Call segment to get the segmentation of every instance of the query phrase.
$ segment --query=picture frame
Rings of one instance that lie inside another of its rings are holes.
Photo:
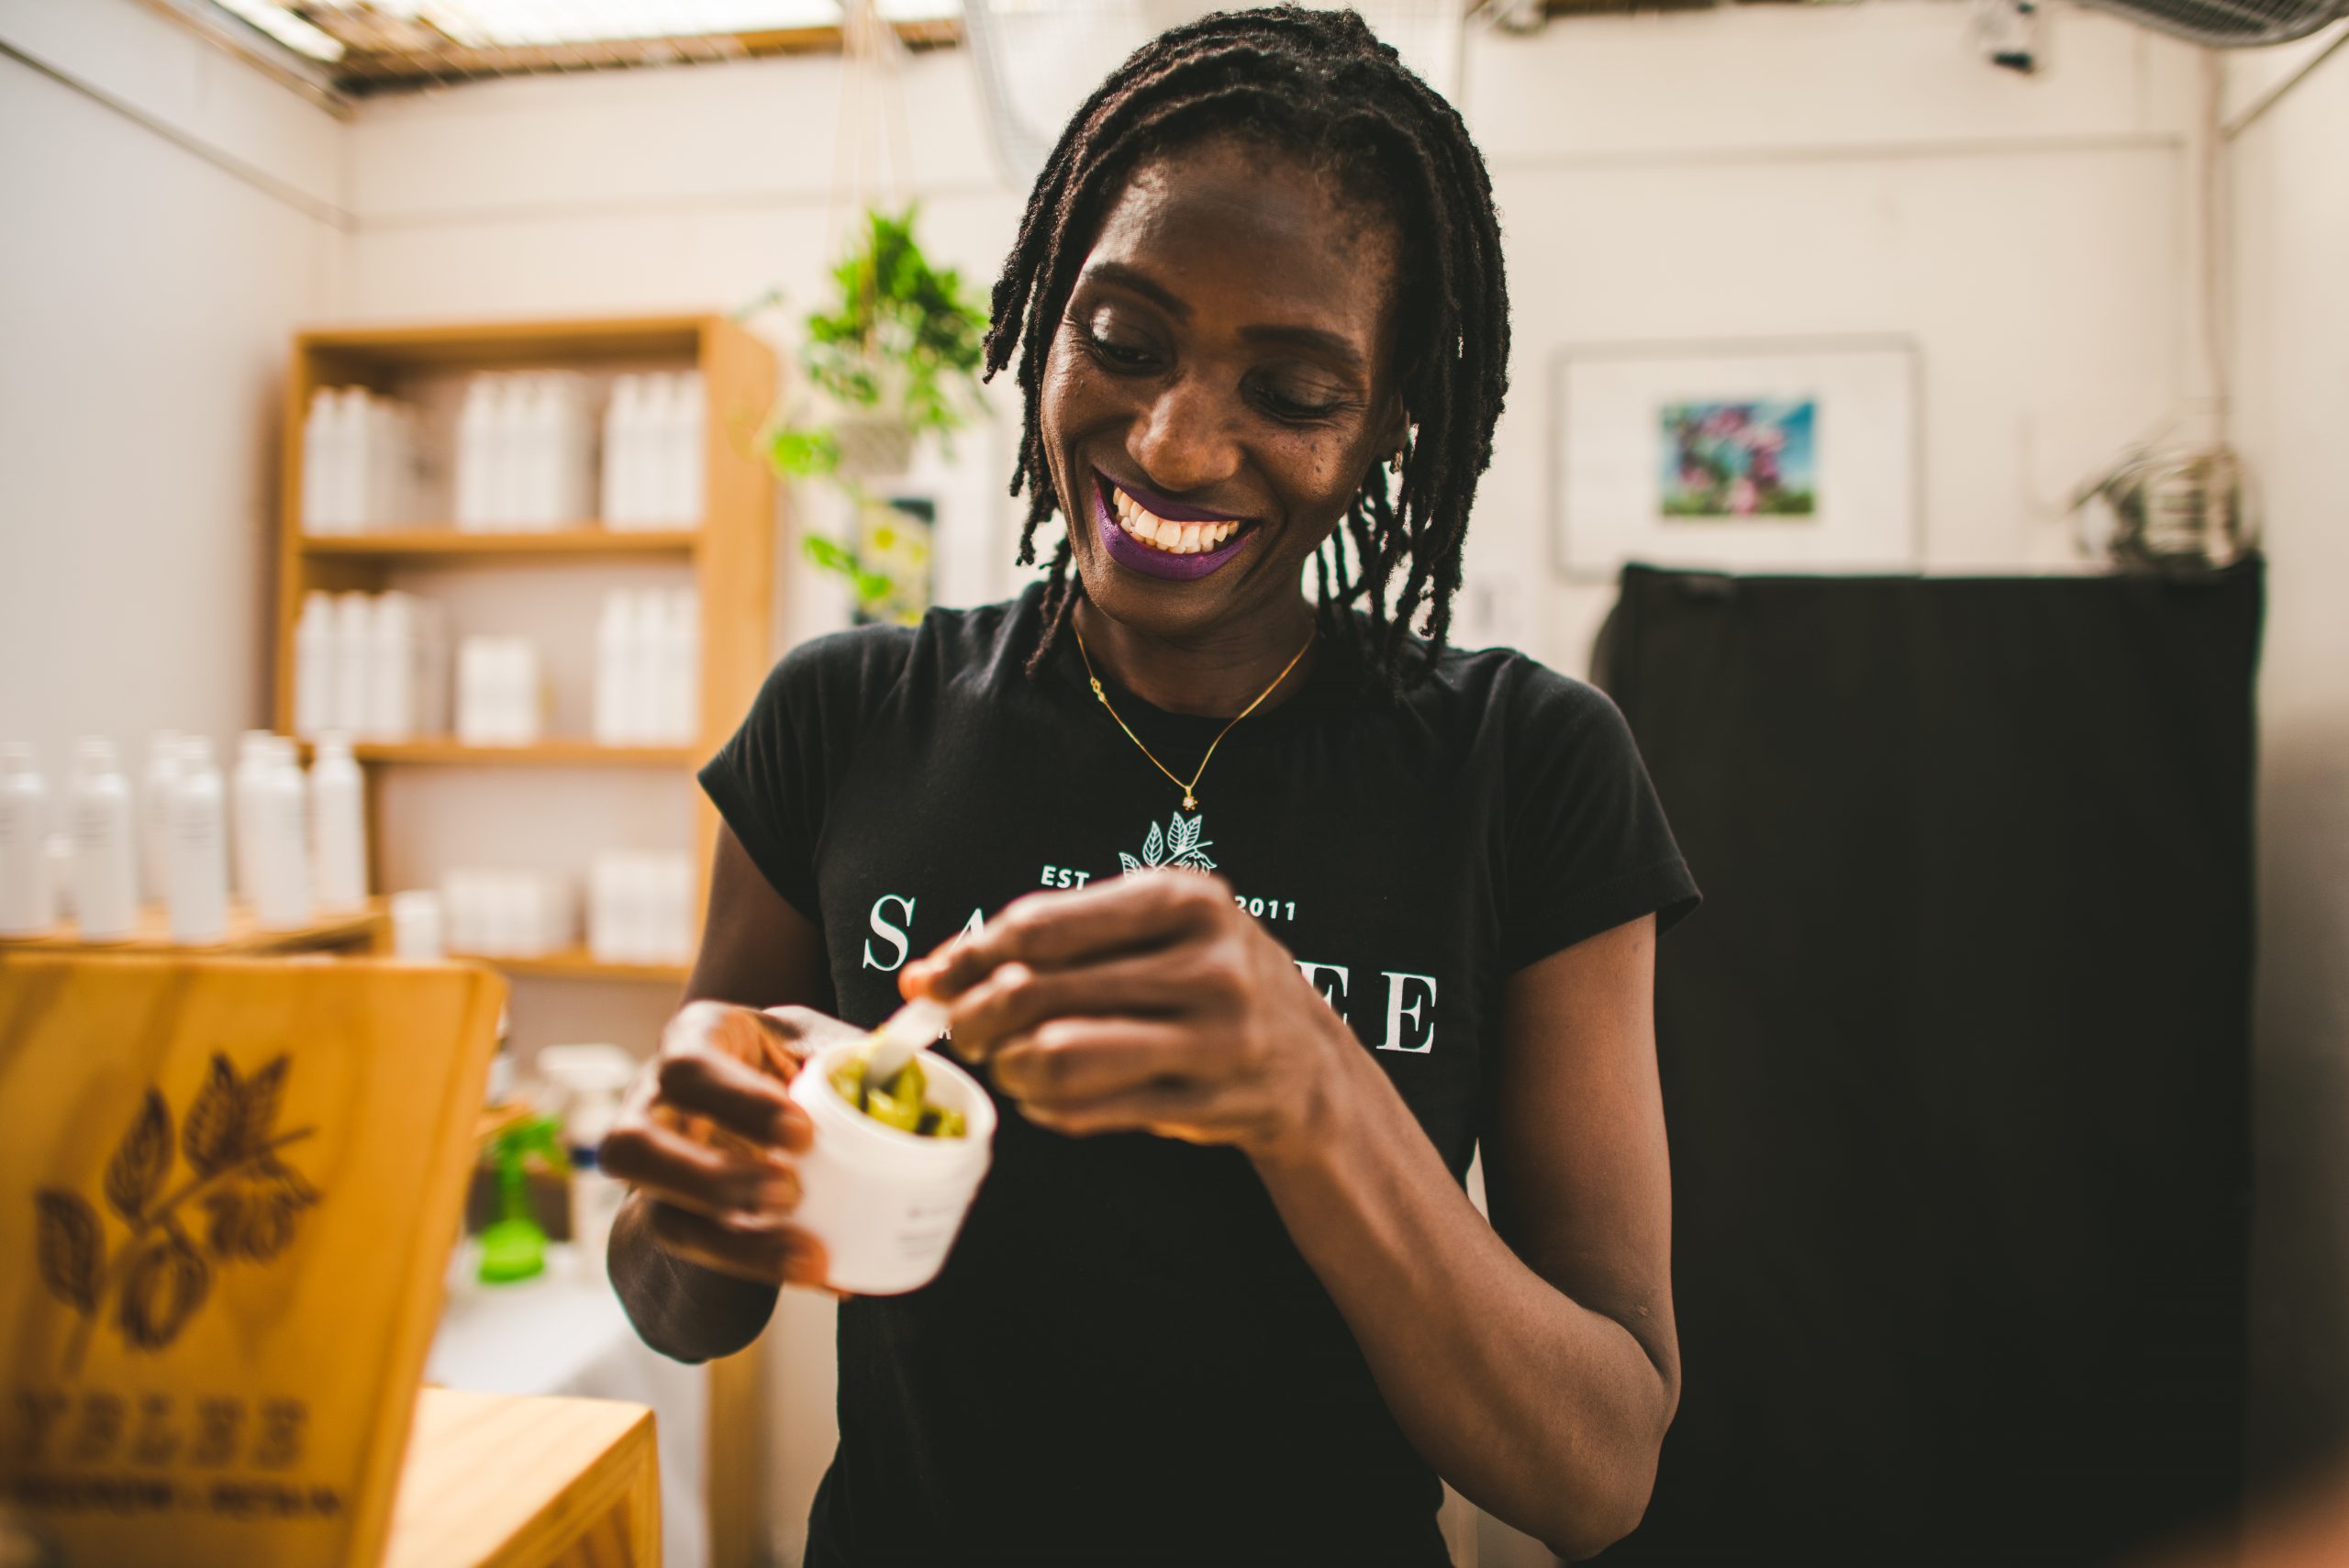
[[[1554,569],[1570,582],[1611,583],[1631,562],[1697,570],[1810,573],[1911,571],[1923,564],[1920,359],[1914,340],[1895,336],[1672,343],[1591,343],[1563,347],[1553,360],[1551,528]]]

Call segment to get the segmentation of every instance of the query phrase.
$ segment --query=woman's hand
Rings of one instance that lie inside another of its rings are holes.
[[[907,967],[900,989],[950,1004],[952,1047],[968,1061],[991,1064],[995,1084],[1035,1123],[1070,1135],[1138,1129],[1197,1143],[1234,1144],[1259,1160],[1310,1146],[1358,1051],[1347,1029],[1260,923],[1239,909],[1221,878],[1172,870],[1018,899],[980,929]]]
[[[598,1153],[606,1171],[635,1188],[635,1200],[648,1204],[652,1239],[662,1251],[696,1264],[760,1284],[822,1285],[829,1267],[820,1242],[784,1219],[800,1200],[795,1155],[811,1146],[813,1125],[786,1092],[802,1062],[835,1034],[858,1030],[801,1006],[763,1011],[699,1000],[682,1008],[667,1025],[655,1058],[637,1078]]]

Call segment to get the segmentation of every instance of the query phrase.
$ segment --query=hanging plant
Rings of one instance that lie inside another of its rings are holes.
[[[902,471],[923,436],[944,437],[965,423],[978,401],[978,373],[987,317],[954,269],[934,267],[915,237],[916,207],[896,215],[867,208],[863,233],[851,252],[832,269],[832,302],[805,317],[800,361],[810,387],[831,417],[793,417],[773,434],[769,451],[782,472],[796,477],[858,477]]]

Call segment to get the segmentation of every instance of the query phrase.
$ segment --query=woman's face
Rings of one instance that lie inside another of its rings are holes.
[[[1165,155],[1140,166],[1105,218],[1057,328],[1042,382],[1041,431],[1087,597],[1118,622],[1160,636],[1184,639],[1281,612],[1297,596],[1303,563],[1341,518],[1369,465],[1392,454],[1405,432],[1393,359],[1397,240],[1386,214],[1343,200],[1334,183],[1296,159],[1227,139]]]

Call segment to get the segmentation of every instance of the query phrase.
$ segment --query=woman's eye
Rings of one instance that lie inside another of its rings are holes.
[[[1342,407],[1342,400],[1306,392],[1300,389],[1260,384],[1257,394],[1261,405],[1277,418],[1301,422],[1327,418]]]
[[[1138,370],[1147,367],[1152,360],[1152,350],[1145,345],[1134,342],[1122,342],[1087,328],[1084,334],[1088,348],[1097,359],[1112,369],[1124,370]]]

